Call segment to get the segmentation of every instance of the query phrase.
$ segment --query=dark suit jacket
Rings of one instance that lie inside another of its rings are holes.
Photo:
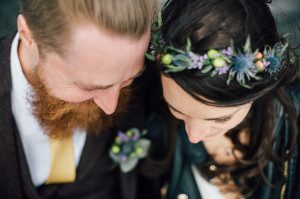
[[[114,167],[112,162],[108,155],[108,151],[117,130],[125,130],[133,127],[144,128],[146,115],[144,104],[144,94],[148,92],[145,78],[138,79],[134,84],[139,85],[135,94],[136,98],[133,104],[120,120],[119,125],[112,128],[114,129],[107,129],[98,136],[88,135],[77,171],[77,177],[75,182],[70,184],[44,185],[37,188],[33,185],[20,139],[18,130],[13,117],[11,109],[11,87],[10,54],[11,46],[15,33],[4,39],[0,39],[0,199],[15,199],[28,198],[32,199],[47,198],[71,198],[90,199],[99,198],[103,199],[120,198],[126,199],[145,198],[150,197],[152,193],[138,193],[136,185],[143,186],[143,182],[138,178],[136,169],[127,174],[121,173],[118,167]],[[146,196],[141,195],[146,194]]]

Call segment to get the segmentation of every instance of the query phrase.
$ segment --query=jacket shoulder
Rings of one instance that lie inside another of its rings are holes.
[[[15,34],[11,34],[5,37],[0,38],[0,86],[1,84],[0,91],[0,96],[7,92],[8,91],[10,91],[11,85],[10,63],[10,55],[12,43],[14,38],[16,34],[14,33]]]

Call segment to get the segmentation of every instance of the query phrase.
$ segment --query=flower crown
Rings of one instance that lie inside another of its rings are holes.
[[[249,35],[242,49],[235,49],[232,40],[231,42],[231,46],[224,49],[209,49],[205,54],[198,54],[191,51],[192,44],[190,39],[188,38],[185,50],[175,48],[171,45],[166,45],[162,38],[162,30],[161,32],[162,20],[161,15],[159,14],[153,24],[152,29],[151,43],[149,48],[150,52],[146,53],[147,58],[154,61],[159,61],[162,65],[165,73],[174,73],[189,70],[199,70],[204,74],[208,74],[212,77],[216,75],[222,75],[228,73],[227,86],[234,78],[242,86],[246,88],[253,88],[246,83],[252,79],[259,80],[263,79],[257,74],[264,72],[266,72],[276,79],[277,74],[282,70],[286,62],[295,62],[295,56],[293,53],[290,59],[286,61],[286,55],[289,44],[288,35],[283,36],[281,40],[272,47],[266,46],[262,52],[258,50],[252,51],[250,37]]]

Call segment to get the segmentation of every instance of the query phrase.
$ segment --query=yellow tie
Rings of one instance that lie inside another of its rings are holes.
[[[62,139],[58,139],[50,138],[51,158],[51,167],[49,176],[45,184],[62,183],[70,183],[75,181],[76,175],[76,170],[74,156],[73,150],[74,152],[73,146],[72,135]]]

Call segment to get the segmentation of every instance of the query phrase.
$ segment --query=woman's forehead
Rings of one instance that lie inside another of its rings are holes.
[[[221,117],[234,113],[240,107],[219,107],[205,104],[195,99],[186,92],[172,79],[163,75],[162,76],[163,93],[166,101],[171,107],[180,112],[187,115],[200,117],[203,118],[212,118]],[[204,100],[210,100],[205,98],[204,98]]]

